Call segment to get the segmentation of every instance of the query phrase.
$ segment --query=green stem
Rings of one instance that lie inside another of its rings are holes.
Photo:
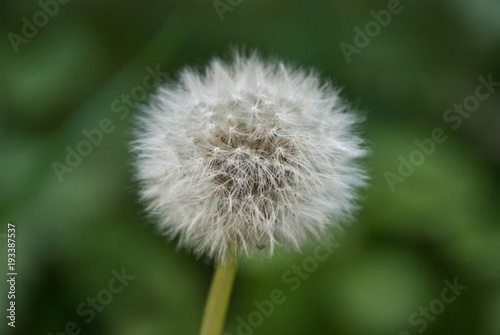
[[[215,272],[210,289],[205,309],[201,328],[200,335],[221,335],[224,327],[229,300],[231,293],[237,266],[237,259],[235,256],[234,261],[229,261],[224,264],[220,262]]]

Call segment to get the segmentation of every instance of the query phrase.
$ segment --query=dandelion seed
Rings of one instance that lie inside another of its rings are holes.
[[[339,90],[318,79],[318,74],[262,60],[255,54],[248,57],[236,54],[230,63],[215,58],[202,74],[189,68],[180,73],[179,84],[161,87],[138,119],[135,140],[130,144],[135,156],[136,174],[141,183],[140,196],[155,220],[159,230],[170,237],[179,237],[179,244],[198,254],[222,262],[228,255],[253,252],[271,252],[280,246],[301,246],[308,238],[320,236],[329,226],[337,226],[350,220],[355,209],[358,189],[365,184],[365,173],[357,161],[366,154],[362,141],[354,131],[360,120],[356,112],[339,98]],[[321,129],[333,129],[325,134],[321,135]],[[190,134],[189,142],[183,134]],[[286,122],[282,121],[282,115],[286,115]]]

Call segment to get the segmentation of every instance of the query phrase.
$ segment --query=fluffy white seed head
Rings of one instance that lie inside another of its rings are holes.
[[[140,196],[161,232],[171,237],[178,237],[180,245],[219,261],[240,253],[255,250],[266,250],[271,254],[277,245],[296,249],[309,238],[319,236],[329,225],[338,226],[349,219],[356,206],[357,190],[364,184],[365,174],[356,161],[367,153],[354,129],[360,119],[340,98],[337,89],[319,79],[317,74],[289,67],[280,62],[261,60],[255,53],[248,57],[236,53],[230,62],[214,59],[202,74],[188,67],[181,72],[178,84],[172,84],[161,87],[138,119],[135,139],[131,145],[135,158],[136,174],[141,183]]]

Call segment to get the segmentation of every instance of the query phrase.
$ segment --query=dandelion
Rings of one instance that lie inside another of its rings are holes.
[[[178,237],[179,244],[193,251],[196,255],[215,260],[229,276],[233,276],[237,256],[243,253],[266,253],[271,256],[276,248],[298,249],[311,238],[317,238],[330,226],[340,227],[341,223],[349,221],[355,209],[358,190],[365,182],[365,173],[357,161],[367,153],[362,140],[354,131],[361,118],[339,97],[339,90],[327,82],[321,81],[315,72],[295,69],[278,61],[264,61],[255,53],[245,56],[235,52],[231,61],[213,60],[202,73],[188,67],[180,73],[178,83],[161,87],[138,119],[136,136],[131,146],[135,156],[136,175],[140,181],[140,196],[161,232],[170,237]]]

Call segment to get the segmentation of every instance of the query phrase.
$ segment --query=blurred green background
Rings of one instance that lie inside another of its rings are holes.
[[[257,48],[264,56],[279,56],[303,67],[313,67],[344,88],[342,95],[368,114],[363,130],[374,152],[367,162],[371,170],[371,186],[363,192],[363,208],[339,240],[340,245],[329,258],[318,263],[295,291],[282,275],[300,278],[288,272],[314,255],[314,242],[300,255],[279,254],[276,258],[243,260],[237,275],[225,331],[229,334],[500,334],[500,118],[499,86],[465,118],[445,111],[475,95],[479,75],[500,82],[500,2],[496,0],[402,1],[385,27],[368,23],[375,20],[373,14],[392,6],[388,1],[165,1],[67,1],[55,7],[53,1],[0,1],[0,290],[0,334],[197,334],[213,268],[165,240],[145,219],[132,182],[126,144],[136,103],[144,99],[142,86],[149,69],[158,69],[174,80],[183,65],[204,66],[213,55],[226,55],[231,45]],[[17,265],[15,333],[7,324],[7,225],[16,224]],[[398,173],[400,159],[418,158],[416,140],[429,139],[434,129],[442,128],[446,136],[409,176],[389,187],[387,172]],[[88,131],[98,128],[103,119],[109,119],[112,127],[81,161],[58,177],[54,170],[54,161],[65,165],[68,150],[76,150]],[[281,290],[286,300],[264,314],[253,303],[269,299],[273,290]],[[441,303],[446,280],[468,286],[450,303]],[[358,50],[346,58],[340,46],[344,42],[356,48],[356,27],[364,31],[367,24],[372,30],[367,40],[357,36]],[[133,277],[119,293],[120,284],[112,278],[123,271]],[[121,99],[133,93],[129,108]],[[453,122],[444,120],[445,115],[456,117]],[[99,305],[90,308],[92,299]],[[109,291],[110,282],[116,293]]]

